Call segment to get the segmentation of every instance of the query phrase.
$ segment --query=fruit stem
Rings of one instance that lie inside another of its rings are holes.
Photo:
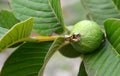
[[[65,24],[64,28],[67,34],[70,34],[70,32],[66,25]]]
[[[27,38],[23,41],[30,42],[36,42],[36,43],[48,41],[53,41],[57,39],[59,37],[63,37],[61,36],[37,36],[33,37]]]

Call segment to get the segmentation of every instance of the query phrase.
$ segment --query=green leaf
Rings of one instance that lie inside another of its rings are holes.
[[[119,5],[120,1],[120,0],[112,0],[116,6],[119,11],[120,11],[120,3]]]
[[[107,38],[117,52],[120,54],[120,19],[107,19],[104,24],[105,26],[105,27]]]
[[[52,42],[43,42],[39,43],[25,43],[22,45],[16,50],[15,51],[15,52],[11,54],[11,55],[7,60],[4,65],[1,72],[0,76],[9,76],[7,75],[12,76],[38,76],[38,73],[44,62],[45,57],[47,52],[48,52],[48,50],[52,44]]]
[[[19,21],[15,18],[15,17],[12,12],[6,10],[2,10],[1,12],[0,10],[0,39],[8,30],[9,29],[15,24]]]
[[[31,18],[27,20],[19,23],[13,26],[0,40],[0,52],[4,50],[4,49],[9,47],[15,44],[23,41],[27,38],[28,38],[31,32],[33,24],[33,18]]]
[[[1,27],[0,28],[0,38],[9,30]]]
[[[50,35],[54,32],[58,33],[62,33],[64,29],[62,28],[64,28],[64,24],[62,16],[60,4],[60,0],[10,0],[11,5],[14,13],[16,17],[20,20],[24,20],[30,17],[34,17],[35,19],[34,27],[34,31],[35,31],[41,35]]]
[[[102,45],[98,50],[98,52],[87,55],[84,55],[83,59],[84,61],[85,68],[88,74],[88,76],[119,76],[120,64],[119,65],[120,59],[119,55],[114,51],[116,51],[108,41],[106,41],[104,45],[103,43],[103,47]]]
[[[0,27],[7,28],[5,29],[10,29],[11,27],[17,23],[18,23],[18,21],[15,17],[12,12],[6,10],[2,10],[0,13]]]
[[[53,41],[42,42],[38,43],[25,43],[22,45],[13,53],[12,54],[7,60],[4,65],[1,72],[0,76],[9,76],[7,75],[12,76],[43,76],[44,69],[47,63],[52,56],[55,52],[64,42],[64,38],[60,38],[62,37],[59,38],[54,41],[54,44]]]
[[[97,22],[102,25],[103,25],[104,20],[108,18],[120,18],[120,16],[118,12],[115,8],[112,2],[112,0],[82,0],[82,2],[88,13],[88,16],[93,20]]]
[[[88,76],[86,72],[85,67],[83,61],[81,62],[83,63],[81,63],[79,71],[78,76]]]

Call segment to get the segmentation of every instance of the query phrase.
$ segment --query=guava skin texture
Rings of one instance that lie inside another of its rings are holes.
[[[68,44],[59,49],[59,52],[64,56],[70,58],[75,58],[80,56],[81,54],[77,51],[75,50],[71,44]]]
[[[87,20],[83,20],[85,21],[81,21],[76,24],[75,25],[72,30],[70,35],[72,36],[73,35],[80,34],[80,37],[79,37],[77,42],[71,41],[72,46],[79,52],[84,54],[93,52],[94,51],[99,47],[103,39],[103,35],[104,36],[102,31],[99,25],[95,22]]]

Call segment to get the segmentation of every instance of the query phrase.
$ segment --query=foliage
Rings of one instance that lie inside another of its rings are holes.
[[[63,30],[64,24],[63,19],[61,13],[60,0],[55,0],[57,1],[51,0],[43,0],[45,1],[41,0],[10,0],[11,5],[13,9],[15,15],[17,19],[22,20],[24,20],[30,17],[34,17],[35,21],[34,23],[33,30],[40,34],[41,35],[49,35],[53,33],[53,32],[62,33],[64,29]]]
[[[68,57],[72,57],[72,50],[72,48],[74,52],[74,49],[69,42],[64,36],[64,34],[69,34],[66,32],[70,32],[69,28],[65,25],[62,14],[61,3],[60,5],[60,0],[9,0],[13,11],[9,11],[5,10],[0,11],[0,52],[5,52],[3,51],[7,48],[17,48],[14,51],[8,58],[5,62],[0,74],[0,76],[43,76],[44,72],[44,70],[49,60],[55,52],[63,47],[65,48],[63,49],[65,53],[69,53]],[[80,66],[81,66],[79,71],[78,76],[119,76],[120,64],[119,65],[120,43],[120,13],[119,15],[120,7],[120,1],[118,0],[81,0],[82,3],[86,12],[86,17],[90,20],[92,20],[98,23],[103,28],[101,28],[104,32],[105,37],[103,41],[100,46],[95,50],[97,51],[87,54],[83,54],[75,52],[75,54],[78,55],[73,57],[79,57],[79,55],[82,59],[82,62]],[[38,34],[40,36],[31,36],[32,31]],[[66,50],[66,45],[69,45]],[[55,33],[55,36],[51,35]],[[89,32],[92,30],[88,30]]]

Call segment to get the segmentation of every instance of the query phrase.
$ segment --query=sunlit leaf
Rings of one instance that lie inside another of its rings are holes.
[[[13,26],[5,35],[1,37],[0,42],[0,51],[3,51],[3,49],[7,48],[17,43],[21,42],[25,40],[25,38],[28,38],[32,30],[33,22],[33,18],[31,18],[27,20],[19,23]]]

